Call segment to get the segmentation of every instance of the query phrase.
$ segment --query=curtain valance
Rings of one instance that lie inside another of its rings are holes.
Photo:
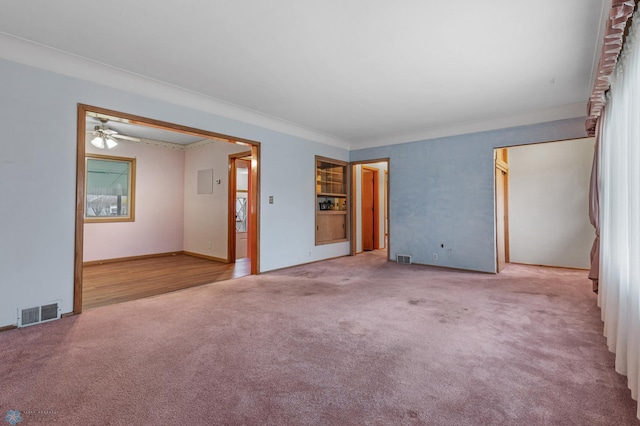
[[[610,77],[614,70],[623,45],[623,41],[627,25],[632,16],[638,0],[612,0],[612,4],[607,22],[607,26],[594,86],[587,105],[587,112],[586,129],[589,136],[595,136],[596,123],[606,102],[605,95],[610,86]]]

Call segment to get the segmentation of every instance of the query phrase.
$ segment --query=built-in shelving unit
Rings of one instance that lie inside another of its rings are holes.
[[[347,177],[347,163],[341,161],[316,156],[316,245],[339,242],[348,240],[348,229],[347,212],[349,207]]]

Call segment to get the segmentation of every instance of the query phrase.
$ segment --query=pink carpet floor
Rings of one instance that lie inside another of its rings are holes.
[[[84,314],[40,325],[0,333],[0,416],[13,409],[22,412],[22,425],[58,423],[72,425],[478,425],[638,425],[626,378],[614,372],[614,356],[607,351],[596,301],[585,271],[510,265],[499,275],[464,272],[386,262],[381,252],[342,258],[198,287],[141,300],[87,310]]]

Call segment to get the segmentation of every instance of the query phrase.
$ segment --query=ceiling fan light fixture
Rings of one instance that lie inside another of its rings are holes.
[[[105,145],[105,141],[104,140],[101,136],[96,136],[95,138],[91,140],[91,144],[97,148],[102,149],[104,149]]]
[[[105,137],[106,144],[108,149],[111,149],[118,145],[118,143],[113,138],[109,137]]]

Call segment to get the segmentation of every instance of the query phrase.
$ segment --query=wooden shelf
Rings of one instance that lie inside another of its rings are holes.
[[[336,160],[320,157],[316,157],[316,202],[315,206],[316,214],[316,245],[334,243],[344,241],[348,241],[348,211],[349,203],[347,191],[347,167],[348,163]],[[340,209],[321,209],[321,205],[325,207],[327,202],[333,207],[338,206]]]
[[[346,198],[346,194],[342,193],[332,193],[318,192],[317,195],[319,197],[339,197]]]

